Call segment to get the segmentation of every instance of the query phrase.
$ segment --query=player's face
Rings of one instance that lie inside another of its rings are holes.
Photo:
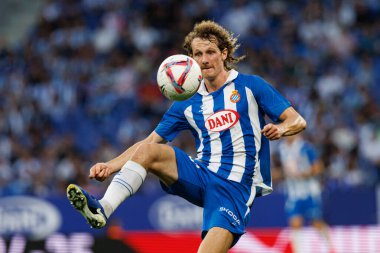
[[[224,61],[227,56],[227,50],[220,51],[220,50],[216,44],[206,39],[195,38],[191,44],[193,54],[192,56],[197,62],[200,66],[202,71],[203,78],[211,81],[216,79],[221,73],[226,71],[224,68]]]

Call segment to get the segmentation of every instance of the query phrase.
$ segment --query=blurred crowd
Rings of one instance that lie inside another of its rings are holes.
[[[42,9],[37,23],[23,41],[14,47],[0,46],[0,196],[20,194],[47,196],[64,194],[66,186],[73,182],[93,188],[91,192],[102,192],[107,185],[88,181],[88,170],[93,163],[110,159],[152,131],[170,104],[159,92],[155,81],[157,69],[161,61],[171,54],[182,53],[183,38],[191,29],[194,23],[206,19],[215,20],[238,35],[241,46],[237,54],[244,54],[248,57],[236,67],[239,71],[262,76],[283,93],[309,122],[304,136],[315,145],[324,163],[323,179],[326,190],[357,187],[374,187],[380,179],[380,2],[371,0],[327,0],[315,1],[299,0],[289,1],[281,0],[259,1],[238,0],[234,1],[200,0],[185,1],[165,0],[156,1],[146,0],[50,0]],[[184,133],[174,144],[194,155],[194,144],[188,141],[189,135]],[[272,142],[274,183],[279,183],[276,149],[276,142]],[[148,181],[142,192],[159,186]]]

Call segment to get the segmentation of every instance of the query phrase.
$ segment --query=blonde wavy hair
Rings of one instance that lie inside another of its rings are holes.
[[[233,68],[233,66],[241,60],[245,58],[245,55],[237,57],[234,56],[234,54],[240,45],[237,41],[237,39],[234,34],[228,31],[214,21],[207,20],[199,23],[195,24],[193,30],[186,36],[184,40],[183,47],[187,52],[189,56],[192,56],[193,54],[191,46],[192,41],[196,38],[205,39],[216,44],[221,52],[226,48],[228,52],[226,60],[224,62],[224,66],[227,71]]]

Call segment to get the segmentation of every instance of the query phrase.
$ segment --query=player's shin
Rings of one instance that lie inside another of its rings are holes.
[[[120,172],[115,175],[105,194],[101,200],[99,201],[103,207],[107,218],[111,215],[122,202],[128,197],[137,192],[140,187],[146,178],[147,172],[141,165],[137,163],[132,161],[128,161],[123,167]]]

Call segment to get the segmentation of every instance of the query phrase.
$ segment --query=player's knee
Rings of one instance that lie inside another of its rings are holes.
[[[134,154],[132,155],[131,160],[138,163],[144,167],[144,168],[148,169],[150,168],[152,163],[157,159],[157,152],[158,150],[155,143],[142,143],[136,150]]]
[[[295,216],[297,217],[293,217],[290,221],[289,224],[291,228],[296,229],[300,229],[303,225],[303,219],[301,217]]]
[[[313,226],[317,229],[321,230],[326,227],[325,221],[324,223],[322,220],[314,220],[312,223]]]

